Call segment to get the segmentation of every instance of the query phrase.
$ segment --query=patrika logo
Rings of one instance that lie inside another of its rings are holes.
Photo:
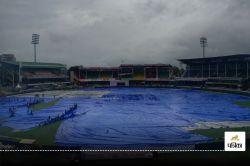
[[[245,151],[245,132],[225,132],[225,151]]]

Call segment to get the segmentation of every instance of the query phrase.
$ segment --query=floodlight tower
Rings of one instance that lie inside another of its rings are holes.
[[[37,34],[32,34],[32,40],[31,44],[35,45],[34,46],[34,61],[36,64],[36,45],[39,44],[39,36],[41,35]]]
[[[203,48],[203,58],[205,58],[205,49],[207,46],[207,38],[205,37],[201,37],[200,40],[201,47]]]

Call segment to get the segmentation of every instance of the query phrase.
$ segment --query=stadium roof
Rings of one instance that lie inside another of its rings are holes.
[[[196,63],[213,62],[229,62],[246,61],[250,61],[250,54],[238,54],[234,55],[223,56],[213,57],[200,58],[184,59],[178,59],[178,61],[179,61],[186,64],[191,63]]]
[[[85,67],[80,69],[85,70],[93,70],[102,71],[106,71],[119,70],[119,68],[117,67]]]
[[[124,64],[120,65],[120,67],[169,67],[172,65],[166,64]]]
[[[5,64],[15,66],[19,66],[20,62],[22,66],[22,68],[52,68],[50,69],[57,68],[65,68],[66,66],[67,65],[56,63],[47,63],[37,62],[39,63],[31,62],[23,62],[7,61],[9,62],[4,62]]]
[[[77,69],[83,70],[87,70],[92,71],[90,70],[95,71],[112,71],[119,70],[119,67],[89,67],[77,66],[73,66],[68,70],[79,70]]]

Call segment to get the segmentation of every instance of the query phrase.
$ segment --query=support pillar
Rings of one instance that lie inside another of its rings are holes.
[[[225,65],[225,70],[224,68],[225,75],[223,76],[227,77],[227,72],[226,63]]]
[[[216,74],[218,78],[219,76],[219,66],[217,62],[217,67],[216,71],[217,69]]]
[[[190,79],[190,66],[189,65],[187,66],[188,72],[188,76]]]
[[[172,68],[169,68],[168,74],[168,78],[171,78],[172,76]]]
[[[12,85],[14,89],[15,86],[15,74],[13,70],[12,75]]]
[[[21,73],[22,69],[22,62],[19,62],[19,84],[22,84],[22,77]]]
[[[78,79],[80,82],[80,68],[78,68]]]
[[[133,79],[134,73],[134,68],[130,68],[132,69],[132,72],[131,79]]]
[[[158,66],[156,69],[156,79],[158,80],[159,79],[158,70]]]
[[[247,80],[249,77],[249,73],[248,69],[249,67],[249,63],[247,61],[247,70],[246,75],[247,73]]]
[[[211,77],[211,73],[210,68],[211,67],[209,63],[209,79]]]
[[[146,67],[144,67],[144,80],[146,80]]]
[[[237,62],[235,66],[236,72],[236,79],[238,76],[238,66]]]
[[[202,63],[202,79],[204,75],[203,72],[204,74],[204,67]]]

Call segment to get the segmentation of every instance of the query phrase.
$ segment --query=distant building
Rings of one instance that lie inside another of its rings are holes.
[[[63,82],[67,82],[68,80],[67,69],[65,65],[57,63],[43,63],[25,62],[9,61],[5,61],[3,62],[2,63],[2,69],[3,73],[2,78],[2,84],[6,85],[7,86],[12,86],[14,87],[19,84],[23,85],[42,84],[46,84]]]
[[[5,72],[2,66],[4,65],[1,63],[11,61],[16,61],[15,55],[13,54],[0,54],[0,85],[1,87],[4,83],[4,79],[3,81],[5,73]]]
[[[0,62],[9,61],[16,61],[15,55],[13,54],[0,54]]]

